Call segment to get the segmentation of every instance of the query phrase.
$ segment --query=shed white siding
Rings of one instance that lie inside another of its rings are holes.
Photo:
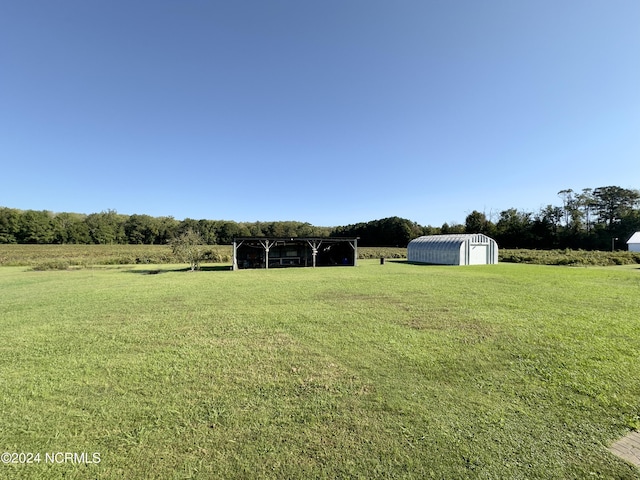
[[[640,232],[635,232],[627,242],[628,246],[628,250],[634,252],[640,252]]]
[[[498,263],[498,249],[496,241],[483,234],[455,234],[453,235],[435,235],[418,237],[409,243],[407,251],[408,261],[412,263],[418,263],[448,265],[467,265],[494,264]]]

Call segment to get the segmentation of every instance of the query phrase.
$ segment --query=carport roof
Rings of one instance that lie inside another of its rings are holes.
[[[266,240],[280,242],[302,242],[311,241],[334,242],[340,242],[347,241],[352,242],[359,239],[359,237],[282,237],[260,236],[256,236],[254,237],[235,237],[233,242],[246,241],[262,241]]]

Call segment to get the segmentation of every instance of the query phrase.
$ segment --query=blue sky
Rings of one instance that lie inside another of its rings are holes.
[[[425,225],[460,222],[474,209],[495,216],[509,207],[535,212],[547,204],[561,205],[557,191],[612,185],[640,189],[640,2],[636,0],[500,0],[339,0],[308,1],[290,0],[191,1],[143,0],[5,0],[0,3],[0,205],[16,208],[89,213],[112,209],[121,213],[244,221],[299,220],[322,226],[343,225],[397,215]]]

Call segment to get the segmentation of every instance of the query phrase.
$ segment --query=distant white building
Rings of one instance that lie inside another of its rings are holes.
[[[634,252],[640,252],[640,232],[635,232],[627,242],[628,246],[628,250]]]
[[[494,239],[482,234],[453,234],[451,235],[441,235],[421,236],[409,242],[407,249],[408,262],[415,263],[450,265],[467,265],[498,264],[498,247]]]

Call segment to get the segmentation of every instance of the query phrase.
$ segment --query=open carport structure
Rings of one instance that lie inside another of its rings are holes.
[[[240,237],[236,237],[233,242],[233,270],[253,268],[307,267],[326,266],[357,266],[357,237]]]

